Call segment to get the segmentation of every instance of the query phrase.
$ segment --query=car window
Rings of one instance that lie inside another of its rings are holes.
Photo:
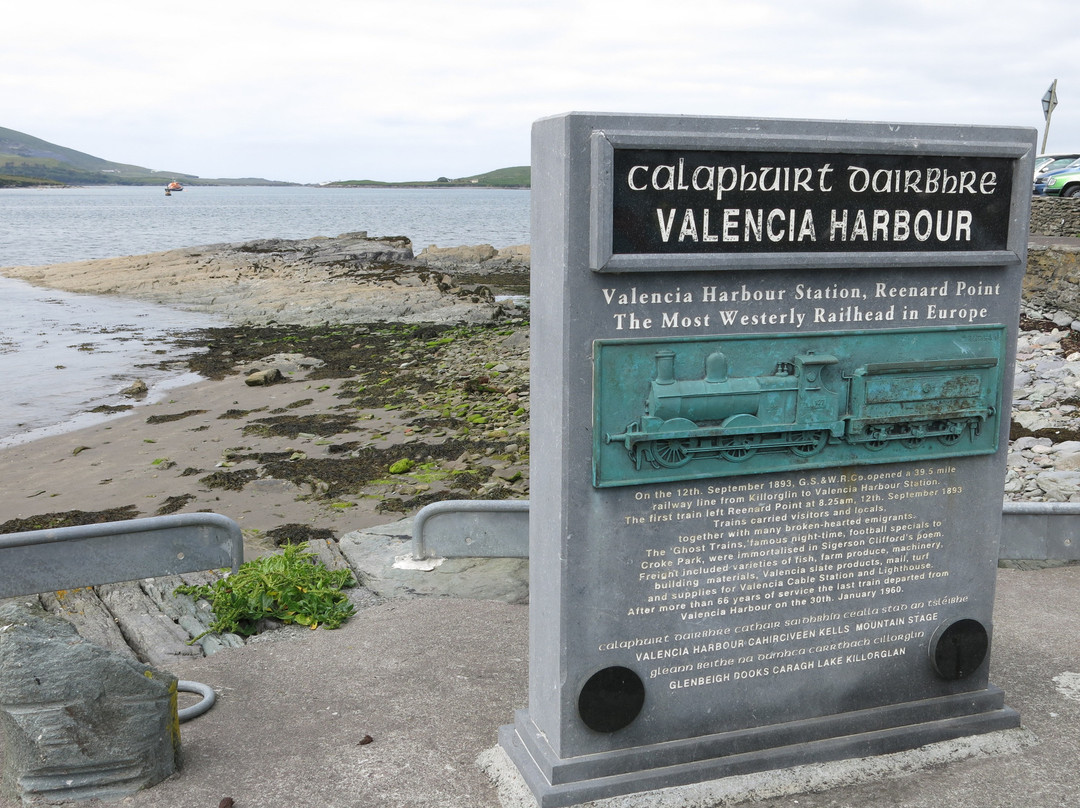
[[[1050,173],[1066,171],[1072,171],[1080,169],[1080,158],[1057,158],[1036,171],[1036,182],[1042,181]]]
[[[1073,158],[1056,158],[1041,169],[1041,173],[1062,169],[1068,167],[1077,161]]]

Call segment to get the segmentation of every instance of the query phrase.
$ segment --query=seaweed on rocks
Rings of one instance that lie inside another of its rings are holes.
[[[347,415],[314,414],[302,416],[288,415],[262,417],[250,422],[243,427],[242,434],[246,436],[254,435],[283,437],[293,439],[302,434],[307,434],[328,437],[349,431],[355,423],[355,418]]]
[[[308,525],[289,523],[267,531],[266,535],[273,543],[276,548],[288,544],[300,544],[314,540],[336,540],[335,532],[324,528],[314,528]]]
[[[1023,437],[1046,438],[1054,444],[1066,441],[1080,441],[1080,430],[1062,427],[1044,427],[1032,430],[1012,420],[1010,424],[1009,441],[1015,441]]]
[[[192,494],[185,494],[167,497],[163,503],[156,511],[156,515],[160,516],[172,514],[181,510],[190,502],[197,498]]]
[[[76,510],[48,513],[24,518],[12,519],[0,524],[0,534],[4,534],[37,530],[50,530],[65,527],[79,526],[133,519],[139,516],[139,510],[134,504],[97,511],[86,511]]]
[[[292,482],[300,486],[308,486],[323,497],[331,499],[359,494],[361,488],[373,482],[388,479],[391,466],[404,458],[420,464],[428,464],[456,458],[466,451],[476,451],[476,445],[450,439],[442,444],[417,444],[384,448],[364,447],[353,450],[345,457],[263,459],[263,467],[267,475]],[[460,490],[471,489],[490,477],[491,469],[486,468],[444,473],[455,484],[449,487]]]
[[[431,339],[430,335],[448,330],[451,326],[423,325],[418,326],[388,323],[372,325],[361,324],[350,325],[300,326],[291,325],[235,326],[207,329],[190,334],[181,341],[182,346],[205,349],[186,358],[190,370],[212,379],[221,379],[236,373],[238,369],[277,353],[298,353],[321,360],[323,364],[306,375],[309,380],[349,378],[362,370],[384,367],[393,362],[402,346],[413,341]]]
[[[173,414],[151,415],[146,419],[146,423],[151,425],[156,424],[172,422],[197,415],[206,414],[206,410],[197,409]]]
[[[234,471],[216,471],[198,480],[209,488],[239,491],[249,482],[257,478],[259,472],[255,469],[245,469]]]

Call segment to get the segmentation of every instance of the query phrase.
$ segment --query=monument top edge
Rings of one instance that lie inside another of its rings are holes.
[[[582,129],[667,133],[697,132],[706,134],[755,136],[785,134],[806,137],[827,137],[834,134],[872,138],[886,138],[902,141],[914,138],[964,141],[974,138],[991,142],[1018,141],[1035,146],[1038,131],[1032,127],[984,124],[936,123],[901,121],[877,121],[798,118],[721,116],[655,113],[630,113],[583,111],[569,111],[539,118],[533,126],[562,122],[568,126]]]

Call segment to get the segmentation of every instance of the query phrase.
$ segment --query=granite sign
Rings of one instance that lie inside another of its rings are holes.
[[[1020,286],[1025,260],[1033,131],[1001,128],[587,114],[569,114],[539,121],[534,127],[532,272],[533,358],[530,681],[529,704],[499,736],[542,806],[554,806],[794,764],[888,752],[1019,724],[988,676],[993,597]]]

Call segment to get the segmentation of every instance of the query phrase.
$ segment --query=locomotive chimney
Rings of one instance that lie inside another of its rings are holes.
[[[710,383],[725,382],[728,378],[728,362],[724,353],[718,351],[709,355],[706,360],[706,374],[705,381]]]
[[[675,352],[668,350],[662,350],[657,352],[656,357],[656,374],[655,383],[664,385],[671,384],[675,381],[674,376],[674,364]]]

